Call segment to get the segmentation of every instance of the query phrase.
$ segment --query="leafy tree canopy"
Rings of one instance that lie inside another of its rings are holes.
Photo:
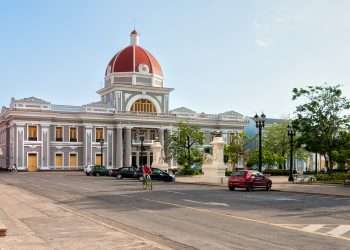
[[[330,172],[332,171],[334,158],[335,156],[334,151],[339,149],[341,132],[349,129],[349,117],[347,113],[350,107],[350,103],[348,99],[343,96],[340,85],[330,86],[324,85],[322,86],[309,86],[306,88],[297,88],[293,89],[293,100],[297,100],[303,102],[303,103],[297,106],[296,111],[297,118],[293,121],[293,125],[298,129],[300,136],[298,139],[299,144],[304,144],[307,150],[320,153],[326,157],[326,166]]]
[[[203,133],[198,126],[191,125],[186,123],[179,123],[177,130],[173,131],[170,135],[169,140],[169,152],[174,159],[176,159],[177,163],[183,166],[188,169],[195,163],[202,163],[202,153],[199,148],[203,143],[204,137]]]
[[[234,165],[238,163],[241,157],[246,158],[247,154],[247,145],[250,141],[251,140],[243,131],[239,133],[234,133],[230,135],[229,143],[225,145],[224,150],[224,155],[227,160],[231,165],[233,169]]]

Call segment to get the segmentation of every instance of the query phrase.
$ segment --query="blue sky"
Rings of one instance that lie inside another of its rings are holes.
[[[16,1],[0,1],[0,105],[8,105],[11,97],[18,98],[36,96],[57,104],[79,105],[98,100],[97,89],[101,88],[106,65],[114,54],[129,43],[129,34],[135,25],[137,30],[141,33],[140,44],[147,49],[160,61],[166,78],[166,86],[176,88],[171,97],[171,108],[186,106],[200,112],[215,113],[232,110],[248,115],[263,111],[270,117],[278,117],[285,116],[293,112],[295,104],[291,99],[291,88],[326,82],[343,85],[344,93],[350,97],[350,72],[349,68],[350,52],[350,1],[336,0],[251,1],[247,0],[208,1],[200,0],[154,1],[150,0],[138,1],[87,1]]]

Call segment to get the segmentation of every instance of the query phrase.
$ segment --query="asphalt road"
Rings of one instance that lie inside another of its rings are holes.
[[[256,249],[283,250],[298,249],[317,250],[350,249],[350,199],[345,197],[299,194],[293,193],[256,191],[252,192],[238,191],[229,191],[225,188],[218,187],[156,182],[153,191],[144,191],[140,182],[133,180],[117,180],[111,177],[88,177],[79,172],[41,172],[39,173],[22,173],[14,174],[0,173],[0,182],[16,186],[49,198],[62,205],[111,225],[115,226],[176,249]]]

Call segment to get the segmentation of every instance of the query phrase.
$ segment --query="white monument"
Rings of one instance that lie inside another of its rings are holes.
[[[212,182],[218,182],[223,183],[225,176],[225,172],[226,168],[224,162],[224,141],[221,135],[216,135],[211,143],[212,147],[212,155],[208,154],[205,155],[204,164],[203,162],[202,170],[204,174],[204,177],[207,181]]]
[[[164,158],[162,152],[162,146],[160,142],[161,141],[155,140],[151,146],[151,147],[153,154],[153,158],[152,167],[161,169],[162,170],[167,171],[168,169],[168,163],[167,165],[164,161]]]

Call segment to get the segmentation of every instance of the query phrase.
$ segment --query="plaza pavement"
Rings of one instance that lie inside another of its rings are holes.
[[[162,249],[166,246],[171,249],[238,250],[307,250],[311,249],[324,250],[349,250],[350,226],[349,217],[350,199],[344,197],[284,192],[248,192],[242,191],[230,192],[226,187],[188,184],[155,182],[153,192],[144,191],[140,182],[135,180],[119,180],[109,177],[89,177],[80,172],[39,172],[37,173],[0,174],[0,189],[3,193],[0,197],[0,219],[9,227],[9,236],[0,238],[0,249],[137,249]]]
[[[93,249],[140,249],[148,250],[165,249],[170,249],[156,243],[120,229],[91,218],[80,211],[76,211],[61,205],[57,205],[53,201],[18,188],[13,186],[0,184],[0,224],[6,225],[7,231],[7,235],[0,238],[0,250],[30,250],[63,249],[67,250],[74,249],[82,249],[86,250]]]
[[[330,195],[350,197],[350,186],[346,186],[339,184],[335,185],[314,183],[312,184],[293,184],[288,182],[288,177],[284,176],[271,176],[270,178],[273,184],[271,189],[275,191],[288,192],[302,193],[309,194],[315,194]],[[226,177],[219,181],[205,178],[202,176],[188,176],[184,177],[176,177],[176,181],[180,183],[193,184],[210,185],[223,186],[227,186],[227,182],[228,178]]]

